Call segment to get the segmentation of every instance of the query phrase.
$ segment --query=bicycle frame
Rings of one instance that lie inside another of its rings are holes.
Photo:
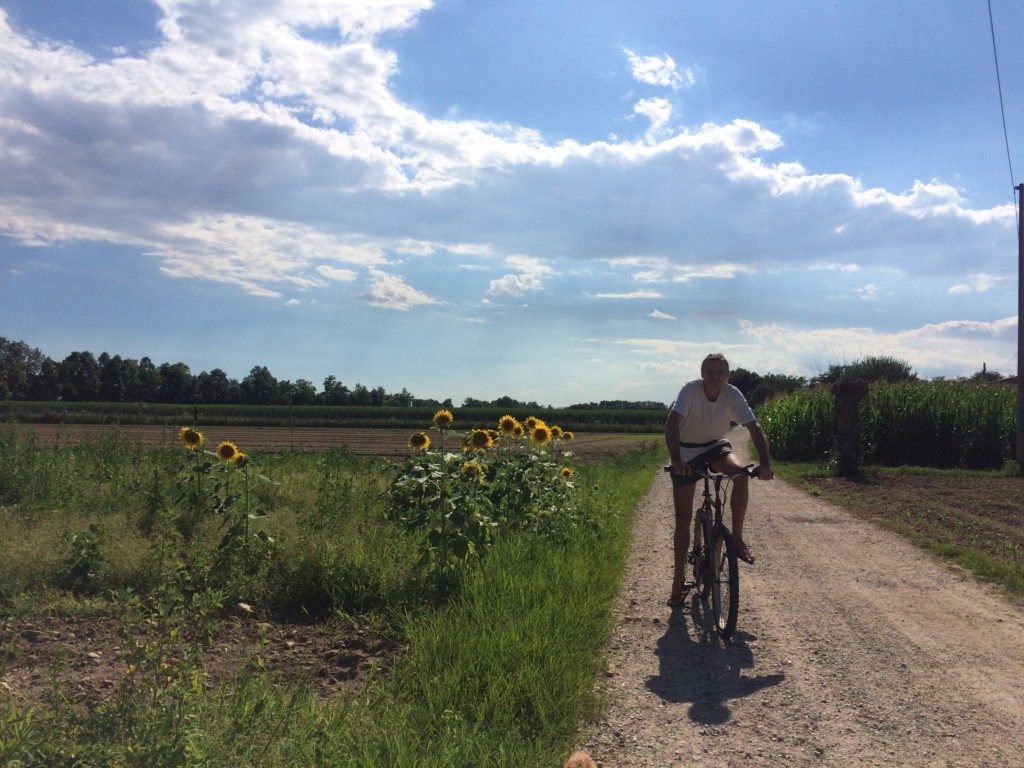
[[[730,530],[724,523],[724,510],[726,495],[722,485],[733,478],[729,475],[692,468],[692,472],[703,478],[702,502],[694,521],[693,543],[692,547],[696,588],[701,599],[707,601],[709,597],[717,631],[723,639],[727,639],[735,630],[738,615],[739,593],[739,575],[737,555]],[[744,468],[743,473],[752,478],[758,471],[750,466]],[[665,471],[671,471],[671,466],[667,466]]]

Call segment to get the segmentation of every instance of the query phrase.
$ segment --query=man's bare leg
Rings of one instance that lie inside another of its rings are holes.
[[[732,485],[730,493],[730,504],[732,516],[732,529],[733,539],[739,552],[746,552],[750,556],[741,558],[752,563],[753,555],[743,538],[743,530],[749,497],[748,476],[742,473],[743,467],[731,452],[713,464],[712,468],[716,471],[732,476]]]
[[[695,485],[691,484],[680,488],[673,488],[673,499],[675,515],[675,526],[673,538],[674,556],[674,570],[670,603],[677,603],[682,600],[686,573],[686,562],[690,541],[690,528],[693,515],[693,502]]]

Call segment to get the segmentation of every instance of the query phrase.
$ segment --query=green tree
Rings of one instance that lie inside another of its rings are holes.
[[[240,390],[242,401],[247,404],[262,405],[274,404],[279,394],[278,383],[276,379],[265,366],[255,366],[245,378],[240,382]]]
[[[190,371],[189,366],[182,362],[172,364],[164,363],[159,366],[160,383],[158,391],[159,402],[170,403],[189,403],[193,402],[194,378]]]
[[[917,376],[907,362],[891,356],[869,356],[848,364],[832,364],[827,371],[814,379],[811,383],[824,383],[829,384],[841,382],[859,382],[868,384],[878,381],[887,381],[892,382],[916,380]]]
[[[350,401],[350,393],[347,387],[334,376],[330,375],[325,378],[323,385],[323,392],[322,396],[325,404],[335,406],[348,405]]]
[[[12,341],[0,336],[0,400],[22,400],[30,397],[34,379],[39,375],[44,361],[49,359],[38,349],[29,347],[24,341]]]
[[[94,401],[99,398],[100,390],[100,366],[94,355],[87,351],[76,351],[69,354],[59,365],[58,374],[61,397],[68,401]]]

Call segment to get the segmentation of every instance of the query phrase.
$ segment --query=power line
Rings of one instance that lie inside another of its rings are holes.
[[[987,1],[994,59],[1003,129],[1005,146],[1011,182],[1011,187],[1015,187],[1015,177],[1012,164],[1006,121],[1005,109],[1000,74],[992,9],[992,1]]]

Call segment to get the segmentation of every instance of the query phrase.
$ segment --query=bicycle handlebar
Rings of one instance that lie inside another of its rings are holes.
[[[717,475],[724,478],[735,477],[725,473],[715,472],[711,472],[693,467],[691,467],[691,473],[709,480],[713,480]],[[759,473],[758,466],[753,463],[742,468],[741,472],[736,473],[737,475],[744,474],[750,477],[758,477]],[[673,468],[671,464],[663,466],[663,471],[671,473]]]

